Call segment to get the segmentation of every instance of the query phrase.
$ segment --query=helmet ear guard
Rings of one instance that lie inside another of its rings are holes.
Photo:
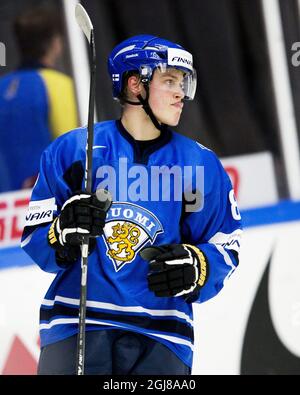
[[[144,84],[149,84],[153,74],[153,70],[150,66],[146,65],[143,65],[140,67],[139,74],[141,78],[141,82]]]

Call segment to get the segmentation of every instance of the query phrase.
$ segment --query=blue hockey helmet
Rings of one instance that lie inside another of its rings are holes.
[[[196,72],[193,67],[193,59],[192,54],[185,50],[179,45],[152,35],[139,35],[130,38],[122,42],[113,49],[108,59],[108,70],[111,77],[113,88],[113,97],[117,99],[119,98],[123,88],[124,78],[127,72],[136,71],[141,77],[141,81],[145,84],[149,83],[155,69],[160,68],[163,70],[170,67],[182,70],[184,73],[183,88],[186,100],[193,100],[195,94],[197,82]]]

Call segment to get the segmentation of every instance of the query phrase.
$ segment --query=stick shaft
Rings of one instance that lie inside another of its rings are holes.
[[[84,236],[81,249],[81,281],[80,292],[79,315],[79,328],[77,342],[77,375],[84,375],[85,359],[85,337],[86,315],[87,287],[88,259],[88,252],[89,238],[88,236]],[[90,91],[89,98],[88,119],[87,134],[86,157],[85,180],[85,189],[87,193],[92,193],[92,158],[94,134],[94,116],[95,94],[96,59],[95,52],[94,33],[92,29],[90,43],[91,61],[91,68]]]
[[[87,280],[87,259],[82,251],[81,266],[82,271],[81,274],[81,291],[80,295],[79,316],[79,330],[77,340],[77,365],[76,367],[77,375],[84,375],[85,359],[85,334],[86,312]],[[82,250],[86,249],[84,244]]]
[[[95,82],[96,72],[95,45],[94,38],[94,32],[92,29],[91,34],[90,46],[91,60],[91,68],[90,91],[89,99],[88,118],[88,125],[86,157],[86,165],[85,184],[85,188],[87,193],[92,193],[92,155],[93,151],[94,129],[94,116],[95,96],[96,80]]]

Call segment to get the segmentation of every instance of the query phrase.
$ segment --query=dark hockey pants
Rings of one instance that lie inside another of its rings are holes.
[[[186,365],[168,348],[161,343],[154,340],[144,335],[127,331],[125,330],[110,330],[90,331],[86,333],[85,374],[92,375],[187,375],[191,374],[191,369]],[[77,335],[49,345],[42,348],[39,361],[38,370],[38,375],[72,375],[76,374],[76,363]]]

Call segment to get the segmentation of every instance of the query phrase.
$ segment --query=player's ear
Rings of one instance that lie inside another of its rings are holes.
[[[139,76],[134,75],[130,77],[129,76],[127,83],[127,92],[134,95],[134,96],[138,96],[142,91],[142,84],[140,80]]]

